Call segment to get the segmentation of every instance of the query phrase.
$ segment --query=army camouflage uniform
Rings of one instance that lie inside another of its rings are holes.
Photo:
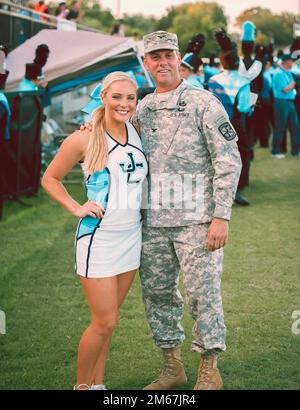
[[[232,205],[238,182],[241,168],[241,161],[236,142],[237,136],[231,125],[226,112],[219,100],[207,91],[196,89],[183,81],[176,89],[170,92],[166,101],[162,101],[155,92],[146,96],[138,105],[133,122],[140,126],[143,146],[149,165],[148,209],[143,210],[144,216],[142,258],[140,272],[143,297],[147,316],[155,342],[160,348],[172,348],[178,346],[184,339],[184,332],[180,323],[182,316],[183,300],[178,289],[178,279],[179,271],[183,272],[183,282],[188,301],[190,312],[195,322],[193,334],[192,350],[202,353],[213,351],[225,350],[226,329],[224,323],[220,286],[222,270],[223,248],[210,253],[206,247],[208,229],[213,218],[230,219]],[[190,192],[187,203],[193,202],[194,208],[180,204],[181,198],[175,192],[175,184],[171,190],[171,207],[163,206],[163,188],[157,195],[158,180],[162,183],[175,174],[179,179],[190,178],[195,186],[197,176],[202,184]],[[153,196],[158,199],[153,207]]]

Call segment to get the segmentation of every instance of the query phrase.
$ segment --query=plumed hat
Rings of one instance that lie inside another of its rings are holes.
[[[29,80],[36,80],[40,78],[42,74],[41,67],[39,64],[29,63],[30,64],[26,64],[25,73],[25,78]]]
[[[203,34],[199,33],[190,39],[187,46],[185,55],[182,59],[181,64],[194,72],[197,72],[199,67],[202,65],[202,61],[199,55],[205,44],[205,37]]]
[[[35,53],[35,57],[33,63],[38,64],[42,67],[46,64],[50,51],[47,45],[45,44],[40,44],[36,49]]]
[[[243,32],[242,37],[242,41],[249,42],[254,42],[255,40],[255,31],[256,27],[254,23],[250,21],[245,21],[242,26]]]
[[[221,63],[224,68],[227,69],[231,70],[235,70],[238,68],[239,64],[239,59],[237,47],[236,43],[232,41],[231,40],[228,36],[226,32],[223,28],[222,28],[215,31],[215,37],[221,49],[220,56]]]

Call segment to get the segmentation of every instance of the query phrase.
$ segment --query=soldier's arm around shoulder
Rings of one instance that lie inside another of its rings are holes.
[[[135,112],[131,118],[130,120],[131,124],[132,124],[140,136],[140,126],[139,124],[137,112],[135,110]]]
[[[138,101],[135,112],[134,113],[130,120],[130,121],[134,127],[135,127],[139,134],[140,134],[140,119],[141,113],[144,109],[146,104],[147,98],[147,96],[145,96],[142,100]]]
[[[203,112],[198,111],[198,126],[206,141],[208,150],[210,154],[211,160],[214,170],[213,184],[215,205],[214,217],[221,218],[229,220],[231,215],[231,210],[238,183],[241,170],[241,160],[237,144],[237,135],[229,119],[225,109],[219,100],[214,96],[205,96],[208,100]]]

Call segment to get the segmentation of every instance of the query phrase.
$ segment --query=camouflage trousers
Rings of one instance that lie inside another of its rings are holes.
[[[156,345],[161,348],[170,348],[179,345],[185,338],[181,322],[183,314],[183,299],[178,288],[180,270],[183,275],[183,283],[191,315],[194,320],[192,350],[203,353],[213,350],[218,351],[225,351],[226,328],[224,322],[221,294],[221,279],[223,260],[223,248],[210,253],[206,248],[206,242],[209,223],[189,226],[168,228],[143,227],[143,234],[142,257],[140,271],[143,299],[147,317]]]

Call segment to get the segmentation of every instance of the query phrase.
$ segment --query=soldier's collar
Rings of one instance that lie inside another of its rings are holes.
[[[182,81],[177,88],[170,92],[170,94],[167,100],[162,102],[160,102],[157,98],[157,92],[155,91],[151,96],[150,102],[149,100],[146,107],[150,109],[150,110],[167,109],[173,109],[177,107],[179,98],[183,91],[187,88],[188,84],[185,80],[182,80]]]

